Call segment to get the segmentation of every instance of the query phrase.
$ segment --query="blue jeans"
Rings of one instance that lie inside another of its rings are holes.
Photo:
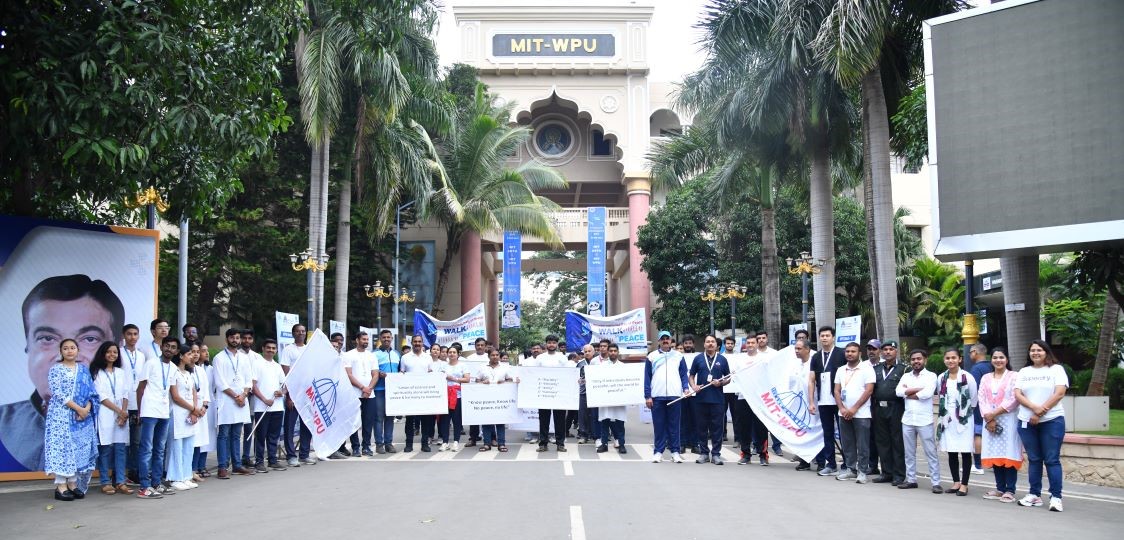
[[[260,466],[266,463],[276,464],[278,459],[278,442],[282,432],[283,416],[283,411],[271,411],[262,413],[254,413],[255,419],[262,418],[257,426],[257,432],[254,436],[256,465]]]
[[[295,409],[287,408],[284,413],[285,417],[284,422],[284,445],[286,454],[288,459],[293,459],[297,458],[304,459],[309,457],[311,444],[311,433]],[[297,424],[299,424],[299,449],[295,447],[293,442],[294,436],[297,436]]]
[[[146,417],[141,417],[140,438],[138,452],[138,480],[142,489],[154,487],[160,484],[164,474],[164,461],[169,420]]]
[[[681,404],[689,400],[681,401],[673,405],[668,404],[676,398],[668,397],[658,397],[653,399],[652,415],[654,432],[654,452],[659,455],[669,446],[672,453],[677,453],[681,452],[680,440]]]
[[[220,469],[228,469],[233,460],[233,469],[242,468],[240,439],[243,428],[243,423],[238,423],[234,424],[225,424],[219,425],[216,445],[218,456],[218,465]]]
[[[490,441],[494,438],[496,439],[499,446],[506,446],[506,425],[500,424],[502,425],[486,425],[482,426],[484,437],[484,444],[490,444]]]
[[[1028,458],[1029,493],[1041,497],[1042,483],[1042,469],[1044,464],[1049,482],[1049,489],[1051,497],[1062,498],[1063,471],[1060,462],[1060,450],[1065,431],[1065,424],[1064,415],[1054,419],[1025,427],[1019,422],[1018,431]]]
[[[677,440],[680,444],[681,448],[689,449],[699,445],[697,428],[695,424],[695,402],[691,399],[686,399],[676,404],[680,408],[679,435]]]
[[[167,479],[170,481],[186,481],[192,479],[192,474],[191,465],[193,457],[194,443],[194,435],[191,436],[174,439],[170,447],[167,471]]]
[[[371,451],[371,437],[375,429],[376,419],[376,411],[375,400],[372,396],[371,398],[360,398],[361,426],[361,450]],[[353,451],[355,446],[353,441]]]
[[[600,426],[600,438],[602,446],[607,446],[610,435],[622,445],[624,444],[625,436],[624,421],[605,419],[599,422]]]
[[[1017,476],[1018,470],[1012,467],[1002,467],[993,465],[992,468],[995,478],[996,484],[996,491],[1003,493],[1016,493]]]
[[[393,443],[394,426],[393,417],[387,417],[385,413],[386,408],[385,401],[385,390],[375,390],[374,394],[375,412],[374,432],[376,445],[384,445]]]
[[[193,453],[192,467],[193,471],[201,473],[205,471],[208,452],[202,451],[200,447],[195,447]]]
[[[125,472],[126,464],[126,451],[127,445],[124,443],[115,443],[106,445],[99,445],[99,449],[98,469],[102,485],[121,484],[126,481]],[[113,470],[113,481],[111,482],[110,470]]]
[[[816,456],[815,460],[818,467],[825,468],[836,469],[835,425],[838,408],[836,405],[817,405],[818,412],[823,429],[823,447],[820,453]]]

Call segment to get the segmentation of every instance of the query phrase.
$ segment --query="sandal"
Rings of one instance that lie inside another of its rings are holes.
[[[134,494],[134,490],[130,488],[124,483],[116,485],[116,491],[123,494],[130,495]]]
[[[101,490],[104,494],[111,495],[116,494],[117,490],[111,485],[102,485]]]
[[[498,448],[498,451],[501,452],[508,452],[508,448],[504,445],[500,445]]]
[[[999,500],[1003,494],[1003,493],[996,490],[989,490],[981,497],[986,500]]]
[[[998,499],[1002,503],[1011,503],[1016,501],[1015,495],[1011,493],[1005,493]]]
[[[476,441],[475,440],[471,440],[470,442],[465,445],[465,448],[473,447],[477,445]]]
[[[490,451],[492,447],[490,445],[484,444],[486,445],[482,445],[479,449],[480,452],[483,452]]]

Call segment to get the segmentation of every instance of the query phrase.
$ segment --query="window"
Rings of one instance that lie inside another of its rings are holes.
[[[603,132],[600,130],[592,130],[592,142],[591,155],[596,156],[612,156],[613,154],[611,141],[605,139]]]

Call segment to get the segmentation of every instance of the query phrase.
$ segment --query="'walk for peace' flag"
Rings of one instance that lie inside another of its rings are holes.
[[[325,457],[333,452],[353,433],[361,426],[360,406],[358,389],[351,385],[338,354],[325,334],[318,328],[304,351],[290,370],[285,385],[297,411],[312,433],[312,445],[318,456]]]
[[[753,410],[758,419],[764,423],[769,432],[778,438],[798,456],[809,462],[813,461],[823,447],[823,429],[818,416],[811,414],[808,405],[808,364],[801,365],[793,347],[789,346],[774,353],[766,360],[758,362],[750,368],[738,371],[733,375],[732,380]]]
[[[565,314],[566,342],[568,350],[578,352],[585,344],[596,343],[603,339],[608,339],[617,344],[623,356],[647,354],[647,332],[645,311],[642,307],[622,314],[608,317],[600,317],[569,310]]]
[[[416,335],[422,335],[424,346],[428,348],[435,343],[445,346],[458,342],[470,349],[476,338],[484,338],[486,333],[486,324],[484,304],[480,303],[459,318],[451,321],[441,321],[421,310],[416,310],[414,317],[414,331]]]

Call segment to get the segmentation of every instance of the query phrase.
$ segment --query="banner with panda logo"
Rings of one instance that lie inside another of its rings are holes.
[[[503,244],[503,289],[501,323],[501,328],[517,328],[521,326],[521,233],[517,231],[504,231]]]
[[[606,256],[605,250],[606,220],[606,207],[590,207],[588,211],[587,266],[587,314],[596,317],[604,316],[608,312],[605,308],[606,292],[605,288]]]

